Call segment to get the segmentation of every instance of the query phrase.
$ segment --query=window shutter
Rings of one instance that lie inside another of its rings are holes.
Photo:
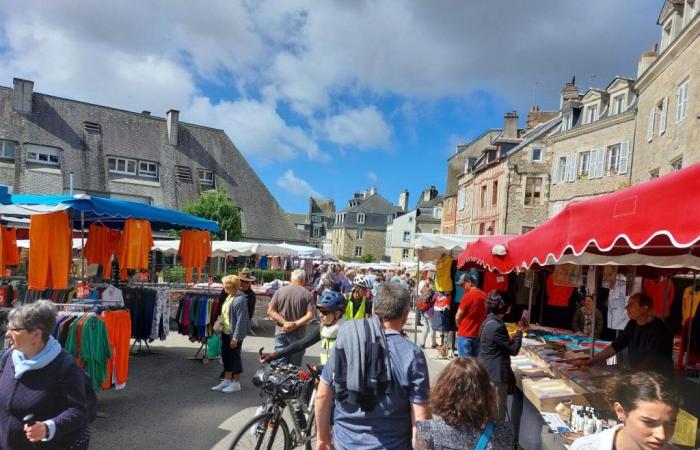
[[[605,152],[604,149],[599,149],[594,152],[596,153],[595,164],[594,174],[595,178],[599,178],[603,176],[603,172]]]
[[[552,183],[552,184],[556,184],[558,180],[559,174],[559,160],[558,158],[554,160],[553,164]]]
[[[618,170],[618,174],[623,174],[627,173],[628,169],[629,161],[629,142],[623,142],[620,146],[620,150]]]
[[[679,86],[676,91],[676,123],[678,123],[682,120],[683,98],[683,86]]]
[[[573,155],[569,155],[570,161],[568,165],[568,179],[567,181],[571,182],[575,181],[576,177],[576,154],[571,154]]]
[[[656,107],[654,106],[649,112],[648,124],[647,131],[647,138],[648,142],[653,140],[654,131],[655,111]]]
[[[661,115],[659,121],[659,135],[663,134],[665,132],[667,120],[668,110],[668,99],[667,97],[663,100],[662,104],[662,108]]]

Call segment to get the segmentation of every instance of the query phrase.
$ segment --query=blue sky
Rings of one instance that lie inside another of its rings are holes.
[[[419,0],[353,1],[213,1],[201,3],[182,0],[98,2],[83,0],[52,2],[11,0],[0,3],[0,85],[11,86],[13,77],[32,79],[37,91],[162,116],[170,108],[181,110],[181,120],[224,129],[287,212],[305,212],[310,194],[334,199],[341,208],[354,192],[376,185],[380,193],[395,203],[400,191],[408,188],[413,205],[421,190],[433,184],[443,193],[446,175],[446,161],[458,143],[470,140],[488,128],[501,127],[505,111],[518,110],[522,122],[533,101],[543,109],[558,108],[559,88],[575,74],[580,88],[604,87],[617,75],[635,77],[638,57],[658,40],[657,18],[663,2],[658,0],[590,0],[583,2],[553,0],[468,2],[460,0],[429,2]]]

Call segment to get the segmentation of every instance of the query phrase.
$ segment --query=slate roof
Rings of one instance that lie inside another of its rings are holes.
[[[377,193],[375,193],[362,201],[358,205],[346,207],[339,212],[344,213],[349,213],[351,212],[355,213],[376,214],[390,214],[396,212],[400,212],[403,210],[398,206],[393,204]]]
[[[524,140],[518,145],[509,151],[506,156],[510,156],[539,138],[557,126],[561,123],[561,116],[557,116],[549,121],[538,125],[532,130],[524,136]]]
[[[63,186],[67,187],[68,171],[74,171],[76,189],[100,192],[109,192],[110,175],[106,167],[106,156],[117,156],[159,162],[160,177],[155,188],[148,188],[159,195],[153,197],[158,204],[177,210],[198,195],[198,190],[181,186],[175,179],[175,166],[190,167],[195,178],[199,167],[216,173],[217,186],[223,187],[243,212],[246,239],[261,241],[299,241],[299,234],[273,196],[223,130],[183,122],[179,122],[178,141],[176,148],[169,145],[166,121],[164,118],[38,93],[33,93],[31,114],[16,113],[12,106],[13,89],[0,86],[0,138],[61,148],[63,160],[62,165]],[[102,130],[99,136],[88,136],[83,127],[85,121],[99,124]],[[23,189],[21,170],[20,181],[15,187],[16,191]],[[133,190],[142,188],[134,185]]]

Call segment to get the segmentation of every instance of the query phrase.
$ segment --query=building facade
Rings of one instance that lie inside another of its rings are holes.
[[[443,202],[443,215],[441,221],[441,234],[456,234],[457,202],[457,192],[445,196]]]
[[[581,200],[624,188],[630,185],[630,166],[634,145],[635,111],[637,99],[633,80],[617,76],[606,89],[591,89],[582,97],[574,83],[567,83],[562,90],[562,116],[560,129],[551,136],[552,167],[551,172],[551,183],[549,191],[549,216],[557,215],[570,201]]]
[[[393,263],[412,262],[415,256],[415,237],[417,233],[428,233],[439,234],[444,210],[444,199],[439,194],[434,185],[422,192],[415,209],[395,218],[387,227],[385,256]]]
[[[336,211],[334,201],[329,199],[316,199],[311,197],[309,201],[309,211],[308,215],[309,225],[309,244],[314,247],[321,249],[323,248],[323,242],[332,227],[334,223]]]
[[[149,112],[137,113],[36,93],[32,81],[15,79],[13,88],[0,87],[0,183],[7,184],[13,193],[64,194],[72,192],[143,202],[178,210],[203,193],[222,188],[240,208],[244,235],[247,240],[271,242],[299,242],[300,235],[277,202],[223,130],[179,122],[179,111],[169,110],[165,118],[152,116]]]
[[[664,2],[657,24],[661,27],[660,47],[644,54],[640,61],[635,89],[638,93],[638,106],[631,180],[633,184],[660,176],[690,165],[700,162],[700,0],[679,0]]]
[[[403,213],[402,208],[393,204],[377,193],[373,187],[372,190],[355,193],[352,199],[348,201],[348,206],[337,213],[331,233],[331,253],[340,259],[346,260],[367,258],[371,256],[373,260],[379,260],[385,254],[387,226],[397,217]]]

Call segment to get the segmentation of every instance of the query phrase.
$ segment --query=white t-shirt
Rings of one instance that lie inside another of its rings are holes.
[[[110,302],[113,302],[122,306],[124,305],[123,294],[121,290],[115,287],[110,285],[103,291],[102,296],[102,300]]]
[[[614,441],[617,431],[624,426],[621,424],[614,427],[595,434],[585,436],[578,439],[571,445],[570,450],[613,450],[614,446]],[[671,444],[667,444],[662,448],[668,450],[673,449],[677,449],[677,447]]]

